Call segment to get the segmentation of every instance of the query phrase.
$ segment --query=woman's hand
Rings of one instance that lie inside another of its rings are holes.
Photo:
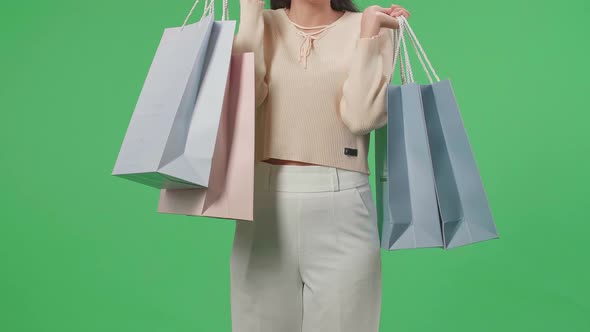
[[[389,7],[383,7],[376,5],[368,6],[363,12],[361,23],[361,38],[367,38],[379,34],[381,28],[388,28],[395,29],[399,28],[397,17],[402,15],[407,19],[410,15],[409,11],[398,5],[393,4]]]
[[[264,0],[240,0],[240,4],[254,4],[256,3],[262,6],[264,5]]]

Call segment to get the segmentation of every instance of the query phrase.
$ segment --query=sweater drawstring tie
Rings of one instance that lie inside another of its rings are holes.
[[[304,68],[307,68],[307,59],[314,45],[313,41],[321,38],[322,37],[317,35],[325,31],[329,28],[335,25],[336,21],[332,24],[316,26],[312,27],[308,27],[300,25],[290,20],[288,22],[298,28],[297,31],[303,38],[300,46],[298,63],[304,62]],[[320,29],[316,31],[308,32],[302,31],[300,29],[307,30],[316,29]]]
[[[301,63],[302,59],[304,62],[304,68],[307,68],[307,59],[313,47],[313,41],[318,39],[322,36],[315,35],[327,30],[328,26],[319,26],[324,28],[315,32],[307,33],[302,31],[298,31],[301,36],[304,36],[300,46],[299,59],[297,60]]]

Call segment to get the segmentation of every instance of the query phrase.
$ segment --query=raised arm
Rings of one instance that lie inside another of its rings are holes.
[[[369,37],[360,37],[357,41],[348,75],[343,85],[342,96],[340,103],[340,115],[343,122],[354,135],[364,135],[375,129],[382,127],[387,123],[387,88],[393,69],[393,31],[389,28],[381,28],[379,34]]]
[[[266,81],[266,67],[264,59],[264,21],[263,16],[264,2],[257,0],[240,0],[240,18],[238,30],[234,38],[233,48],[232,53],[254,52],[255,62],[255,103],[257,109],[263,102],[268,94],[268,85]]]

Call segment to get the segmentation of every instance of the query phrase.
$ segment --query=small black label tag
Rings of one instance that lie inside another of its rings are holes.
[[[344,154],[347,155],[353,156],[357,156],[357,149],[348,148],[344,148]]]

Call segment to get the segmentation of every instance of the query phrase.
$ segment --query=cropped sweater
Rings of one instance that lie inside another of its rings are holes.
[[[292,160],[328,166],[370,174],[367,158],[371,131],[387,124],[387,88],[393,69],[393,30],[384,27],[376,36],[361,38],[360,33],[362,12],[347,12],[322,31],[315,34],[307,32],[291,20],[284,9],[265,9],[262,0],[241,0],[240,5],[240,20],[234,40],[232,53],[254,52],[255,62],[255,161],[261,161],[271,158]]]

